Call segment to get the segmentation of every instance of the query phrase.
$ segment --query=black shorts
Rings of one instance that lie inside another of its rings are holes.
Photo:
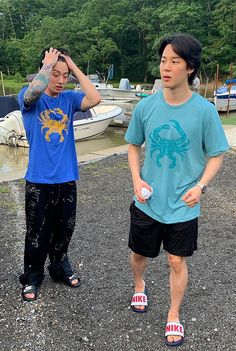
[[[198,219],[198,218],[184,222],[169,224],[162,223],[152,218],[136,207],[133,201],[130,206],[130,211],[131,219],[129,239],[129,248],[134,252],[143,256],[153,258],[158,256],[162,242],[163,244],[163,248],[169,253],[178,256],[192,256],[194,250],[197,250]]]

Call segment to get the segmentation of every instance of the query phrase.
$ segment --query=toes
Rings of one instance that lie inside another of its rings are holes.
[[[181,340],[181,337],[179,336],[173,336],[169,335],[171,336],[167,336],[167,341],[170,342],[175,342]]]
[[[137,309],[144,310],[145,308],[145,306],[141,305],[137,305],[139,306],[133,306]]]
[[[167,341],[169,342],[173,342],[174,340],[173,336],[167,336]]]
[[[34,293],[31,293],[23,295],[27,298],[30,298],[31,299],[35,297],[35,294]]]
[[[73,285],[77,285],[78,283],[78,279],[75,279],[71,281],[72,286]]]

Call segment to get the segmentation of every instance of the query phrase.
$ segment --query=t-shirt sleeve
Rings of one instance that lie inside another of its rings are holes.
[[[81,109],[81,105],[82,101],[85,96],[85,93],[81,92],[79,92],[73,91],[72,94],[73,92],[74,108],[74,112],[80,111]]]
[[[29,105],[31,106],[26,106],[24,102],[24,97],[25,93],[28,88],[28,86],[27,86],[23,88],[22,88],[18,95],[18,100],[20,107],[21,112],[23,113],[30,110],[30,109],[34,108],[35,104]]]
[[[142,116],[143,115],[142,111],[143,111],[141,104],[137,104],[133,112],[132,117],[125,135],[125,139],[128,143],[136,145],[141,145],[144,143],[145,139],[145,135]]]
[[[219,116],[217,111],[213,108],[210,113],[208,118],[204,126],[203,137],[203,141],[205,149],[206,152],[209,157],[213,157],[221,154],[225,152],[229,149],[229,145]]]

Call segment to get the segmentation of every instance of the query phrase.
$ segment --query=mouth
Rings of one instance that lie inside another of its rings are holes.
[[[62,90],[63,88],[63,86],[56,86],[56,90]]]
[[[172,78],[169,76],[164,76],[162,78],[164,81],[168,81]]]

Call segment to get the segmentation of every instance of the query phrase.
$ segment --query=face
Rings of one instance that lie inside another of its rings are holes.
[[[49,81],[48,85],[45,91],[45,93],[49,95],[49,96],[56,97],[59,93],[63,91],[64,88],[68,81],[69,71],[68,67],[66,63],[61,61],[58,61],[53,67]]]
[[[190,74],[195,70],[193,69],[187,68],[187,64],[186,61],[175,53],[170,43],[165,48],[162,55],[161,59],[160,68],[160,73],[162,81],[163,88],[168,88],[174,90],[185,87],[188,87],[188,74]]]

